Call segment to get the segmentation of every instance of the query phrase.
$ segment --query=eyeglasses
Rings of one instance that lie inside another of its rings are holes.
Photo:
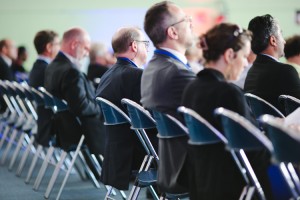
[[[144,43],[147,50],[148,50],[149,46],[150,46],[150,42],[146,40],[135,40],[133,41]]]
[[[185,16],[183,19],[177,22],[170,25],[168,26],[170,27],[178,24],[187,21],[185,22],[190,22],[191,24],[192,20],[192,17],[190,16]]]

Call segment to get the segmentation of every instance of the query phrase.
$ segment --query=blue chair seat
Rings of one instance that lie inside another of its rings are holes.
[[[138,174],[137,179],[138,177],[138,183],[140,187],[147,187],[151,185],[154,185],[157,181],[157,170],[155,169],[150,169],[147,171],[142,171]]]

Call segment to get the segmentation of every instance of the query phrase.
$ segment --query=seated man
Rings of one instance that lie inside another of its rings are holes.
[[[244,89],[245,92],[252,93],[262,98],[270,103],[282,112],[285,110],[279,106],[278,97],[283,94],[293,96],[300,99],[300,80],[297,71],[290,65],[279,62],[278,59],[284,55],[284,46],[285,44],[279,24],[272,16],[267,14],[268,15],[258,16],[252,19],[249,23],[248,28],[253,33],[253,37],[251,44],[252,51],[257,55],[257,57],[249,71],[246,78]]]
[[[59,50],[59,41],[58,34],[53,31],[49,30],[43,30],[38,32],[35,36],[34,41],[34,45],[36,50],[38,54],[38,57],[33,66],[29,76],[29,85],[36,88],[43,86],[44,88],[44,76],[46,68],[48,65],[57,54]],[[47,109],[40,105],[37,109],[38,118],[37,122],[38,126],[38,131],[36,141],[40,144],[44,146],[48,146],[51,138],[53,134],[51,131],[51,118],[53,114],[52,109]]]
[[[127,98],[139,103],[140,101],[140,83],[143,70],[139,68],[146,63],[147,55],[147,50],[149,43],[145,38],[142,32],[139,28],[131,27],[126,27],[118,30],[114,35],[112,39],[112,46],[116,56],[117,56],[117,63],[110,68],[102,77],[96,92],[97,97],[102,97],[110,101],[124,111],[126,110],[121,104],[121,98]],[[123,125],[109,126],[106,127],[106,132],[107,136],[105,149],[102,178],[103,183],[122,190],[127,190],[129,185],[129,180],[132,169],[138,169],[142,162],[145,152],[142,148],[135,133],[130,128],[129,124],[121,124]],[[155,138],[157,133],[155,130],[154,134],[148,136]]]
[[[187,48],[191,46],[194,38],[192,20],[182,9],[175,4],[169,1],[165,1],[152,5],[146,12],[144,23],[144,28],[147,34],[156,48],[154,55],[143,73],[141,83],[141,102],[144,107],[166,113],[180,120],[184,121],[177,112],[177,108],[181,105],[181,100],[183,91],[186,85],[195,78],[195,74],[191,70],[187,63],[185,55]],[[186,156],[187,137],[181,137],[170,140],[159,140],[159,157],[167,157],[177,161],[175,165],[171,164],[168,160],[161,159],[158,169],[158,185],[162,192],[179,193],[183,193],[187,191]]]
[[[86,31],[80,28],[72,28],[64,33],[61,45],[61,49],[53,61],[50,63],[45,72],[45,88],[55,97],[65,100],[68,104],[69,110],[58,114],[55,121],[57,124],[59,130],[58,141],[63,149],[68,150],[72,145],[77,144],[82,134],[85,134],[85,141],[91,153],[98,155],[103,153],[102,149],[104,145],[102,142],[104,140],[101,127],[100,118],[100,108],[95,100],[95,95],[92,87],[84,74],[79,69],[81,59],[88,55],[90,46],[90,36]],[[77,119],[79,119],[79,124]]]
[[[287,64],[289,64],[293,66],[297,71],[299,76],[300,76],[300,35],[295,35],[291,37],[290,37],[287,39],[286,40],[285,48],[284,49],[285,57],[287,61]]]

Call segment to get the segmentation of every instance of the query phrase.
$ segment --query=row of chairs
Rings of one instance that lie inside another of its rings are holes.
[[[299,197],[299,192],[294,190],[298,187],[297,177],[294,169],[291,163],[283,163],[295,161],[289,159],[285,160],[282,158],[291,153],[288,149],[280,150],[277,148],[283,148],[275,145],[278,138],[275,136],[280,132],[286,134],[283,136],[289,138],[291,131],[279,126],[274,117],[267,115],[263,116],[260,121],[267,127],[268,133],[273,136],[268,138],[264,133],[244,118],[233,112],[222,108],[217,109],[215,112],[220,117],[224,130],[224,135],[219,132],[203,118],[192,110],[187,108],[181,107],[178,109],[184,116],[187,128],[176,119],[168,115],[152,110],[151,114],[140,105],[128,99],[123,99],[122,103],[127,109],[128,115],[106,99],[100,98],[96,98],[102,109],[104,116],[106,125],[113,125],[123,123],[130,123],[144,147],[147,154],[138,174],[135,182],[130,194],[129,199],[137,199],[139,193],[140,187],[150,187],[155,199],[159,199],[158,198],[151,186],[157,182],[157,170],[149,168],[153,158],[157,163],[162,162],[152,146],[144,131],[144,129],[157,127],[159,139],[169,139],[189,135],[189,145],[207,145],[220,142],[226,145],[229,149],[231,154],[239,168],[247,184],[245,196],[250,199],[253,195],[255,190],[260,199],[266,199],[263,189],[258,180],[244,151],[248,151],[266,149],[272,154],[279,165],[293,197]],[[181,194],[177,195],[171,194],[167,194],[161,197],[170,199],[175,198],[186,197],[188,194]],[[278,156],[278,151],[283,152],[284,156],[282,157]],[[294,184],[289,184],[291,179]],[[299,144],[298,140],[293,142]],[[286,169],[289,173],[284,173]]]
[[[78,144],[68,151],[63,150],[59,146],[55,145],[55,138],[49,141],[49,145],[46,146],[42,144],[37,143],[36,139],[38,113],[36,111],[37,107],[43,107],[52,110],[53,114],[66,111],[68,108],[67,102],[54,97],[43,88],[36,89],[31,87],[24,83],[20,84],[15,82],[4,81],[0,81],[0,89],[1,95],[7,107],[6,111],[1,116],[1,130],[2,136],[0,141],[1,159],[1,164],[4,164],[13,148],[14,145],[16,145],[9,163],[9,170],[12,170],[21,152],[22,154],[16,173],[17,176],[21,176],[21,174],[24,169],[25,164],[29,161],[29,154],[32,153],[34,154],[31,164],[27,173],[25,183],[29,183],[36,168],[38,159],[42,157],[43,161],[33,186],[33,190],[38,190],[49,164],[53,164],[55,168],[52,175],[45,193],[45,198],[49,198],[51,192],[61,169],[67,172],[66,173],[56,198],[59,200],[70,173],[74,172],[73,166],[83,180],[87,179],[86,173],[98,189],[100,186],[98,181],[87,164],[86,162],[86,158],[83,153],[87,154],[87,148],[83,145],[84,141],[84,135],[82,135]],[[92,156],[90,158],[94,161],[93,163],[100,173],[101,167],[96,158]],[[77,158],[79,158],[79,162],[75,162]],[[5,147],[4,151],[1,150]]]

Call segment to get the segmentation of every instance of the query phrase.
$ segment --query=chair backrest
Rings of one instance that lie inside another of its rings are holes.
[[[28,87],[27,89],[32,92],[30,93],[33,95],[34,101],[35,101],[37,106],[44,106],[45,104],[43,97],[43,94],[39,91],[32,87],[28,86]]]
[[[66,101],[58,98],[49,93],[45,88],[41,87],[37,88],[42,92],[44,99],[45,105],[52,108],[54,113],[62,112],[67,110],[69,109]]]
[[[186,127],[179,121],[175,118],[167,114],[164,114],[160,112],[153,110],[152,109],[153,116],[156,122],[157,127],[159,134],[158,132],[158,137],[161,138],[174,138],[188,135],[188,131]]]
[[[265,114],[270,114],[275,116],[278,117],[284,118],[284,116],[279,110],[269,103],[263,99],[253,94],[249,93],[245,93],[245,97],[249,106],[252,111],[252,112],[257,119],[262,115]]]
[[[190,137],[189,143],[192,144],[202,145],[211,144],[222,142],[222,143],[227,144],[227,139],[216,129],[208,122],[202,117],[193,110],[182,106],[178,108],[178,111],[183,114],[185,121],[187,127],[189,132],[189,139]]]
[[[298,108],[300,107],[300,100],[292,96],[286,95],[280,95],[278,100],[281,105],[283,105],[285,112],[286,117],[288,115],[294,111]]]
[[[286,127],[283,123],[278,121],[274,116],[268,115],[263,115],[260,119],[263,124],[268,135],[274,147],[274,151],[273,154],[275,158],[278,162],[290,162],[299,163],[300,161],[300,137],[299,132],[298,132],[293,129]]]
[[[238,149],[249,150],[257,150],[267,148],[271,152],[273,151],[273,147],[271,141],[256,127],[248,120],[236,113],[232,111],[228,110],[224,108],[217,108],[214,113],[220,118],[224,133],[228,141],[228,144],[231,149],[240,150]]]
[[[143,129],[154,128],[156,127],[156,123],[149,112],[140,105],[133,101],[129,99],[123,98],[121,101],[122,104],[127,108],[128,114],[131,120],[131,124],[133,128],[138,129]]]
[[[104,124],[107,125],[113,125],[129,123],[131,122],[130,118],[118,107],[114,104],[108,100],[101,97],[97,97],[96,100],[101,108],[103,116],[105,121]]]

